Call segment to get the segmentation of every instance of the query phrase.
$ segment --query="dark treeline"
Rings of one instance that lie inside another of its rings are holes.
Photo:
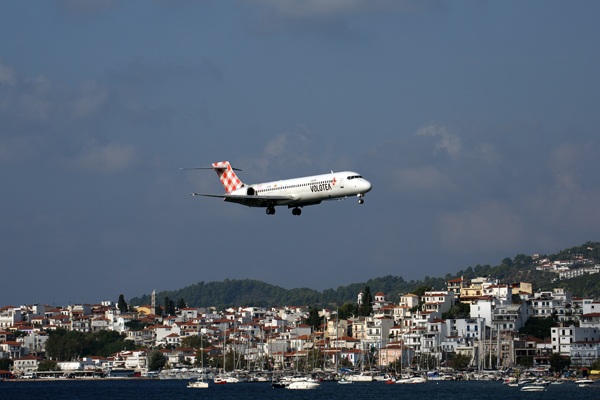
[[[482,265],[470,266],[453,274],[448,273],[443,277],[434,278],[427,276],[422,280],[405,281],[401,276],[390,275],[322,291],[306,288],[287,289],[260,281],[247,279],[242,280],[226,279],[221,282],[200,282],[175,291],[164,291],[157,293],[157,304],[163,304],[165,297],[172,299],[184,299],[188,307],[203,307],[214,306],[221,309],[231,306],[298,306],[305,305],[321,307],[333,307],[356,302],[358,293],[368,286],[373,295],[379,292],[385,293],[388,300],[398,303],[401,295],[414,292],[419,287],[426,286],[440,290],[446,288],[448,280],[462,277],[470,279],[480,276],[488,276],[499,279],[503,282],[510,283],[522,281],[536,284],[538,288],[547,289],[560,286],[565,287],[576,296],[598,296],[600,292],[600,274],[583,276],[565,281],[551,282],[558,274],[536,271],[536,264],[530,255],[519,254],[512,258],[504,258],[499,266]],[[600,242],[588,242],[583,245],[567,249],[551,255],[540,255],[541,258],[547,258],[551,261],[558,260],[571,260],[579,257],[600,259]],[[150,294],[131,299],[131,305],[148,305],[152,302]]]

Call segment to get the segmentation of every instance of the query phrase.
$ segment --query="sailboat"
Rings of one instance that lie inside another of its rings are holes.
[[[204,360],[204,354],[202,336],[201,337],[201,354],[200,352],[201,360],[202,372],[196,381],[190,381],[188,384],[187,388],[207,388],[210,386],[209,385],[206,379],[206,371],[205,371],[203,362]]]

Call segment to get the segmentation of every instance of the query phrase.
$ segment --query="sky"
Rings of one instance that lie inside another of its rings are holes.
[[[387,275],[401,276],[407,281],[442,276],[479,264],[498,265],[503,258],[521,254],[549,253],[599,239],[600,219],[599,151],[600,147],[600,2],[447,0],[132,0],[51,0],[43,2],[0,1],[0,207],[0,254],[1,272],[0,305],[91,303],[182,288],[193,283],[252,278],[290,289],[302,287],[324,290]],[[214,171],[179,170],[183,167],[205,167],[225,159],[242,171],[237,174],[247,184],[346,170],[358,172],[374,185],[361,206],[354,198],[305,207],[300,218],[281,206],[275,213],[188,194],[225,192]]]

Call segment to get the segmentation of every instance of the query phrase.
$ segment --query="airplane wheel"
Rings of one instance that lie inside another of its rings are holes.
[[[275,214],[275,208],[273,207],[267,207],[266,212],[268,215],[272,215]]]
[[[359,204],[363,204],[364,203],[364,199],[359,199],[358,202]]]
[[[292,210],[292,214],[295,215],[300,215],[301,213],[301,209],[297,208],[295,208]]]

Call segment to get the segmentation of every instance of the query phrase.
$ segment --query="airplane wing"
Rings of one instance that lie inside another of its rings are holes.
[[[251,207],[266,207],[278,201],[284,201],[293,200],[292,196],[259,196],[241,195],[219,194],[213,194],[191,193],[192,196],[198,196],[196,195],[211,197],[218,197],[223,199],[224,201],[236,203],[244,205]]]

